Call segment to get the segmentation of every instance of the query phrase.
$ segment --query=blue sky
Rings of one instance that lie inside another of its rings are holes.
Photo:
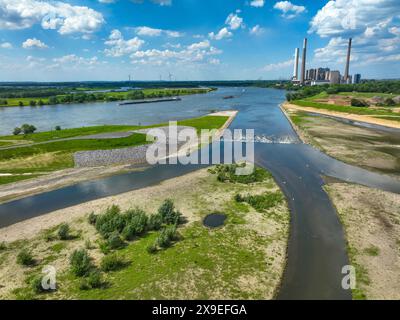
[[[125,80],[130,73],[135,80],[149,80],[168,79],[171,72],[173,79],[181,80],[242,79],[288,79],[292,76],[294,48],[301,47],[304,36],[309,38],[308,67],[328,67],[343,71],[347,37],[354,37],[351,73],[360,73],[367,78],[400,78],[400,0],[299,0],[287,1],[265,0],[67,0],[54,1],[34,0],[0,0],[0,81],[28,81]]]

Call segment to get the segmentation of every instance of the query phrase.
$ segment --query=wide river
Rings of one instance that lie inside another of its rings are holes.
[[[199,116],[216,109],[220,110],[235,109],[240,111],[230,128],[253,129],[262,142],[257,142],[255,146],[255,160],[257,164],[270,170],[285,194],[292,213],[287,265],[278,298],[283,299],[351,299],[351,292],[342,288],[341,284],[343,277],[342,268],[349,264],[343,231],[336,212],[323,188],[324,183],[322,177],[324,175],[389,191],[400,193],[400,184],[397,180],[348,165],[331,158],[308,145],[302,144],[285,116],[279,108],[279,104],[284,101],[285,92],[273,89],[247,88],[221,88],[217,91],[208,94],[183,97],[183,101],[140,105],[120,106],[115,103],[99,103],[80,105],[62,105],[51,107],[25,108],[8,108],[0,109],[0,133],[7,134],[16,126],[25,123],[33,124],[41,130],[48,130],[60,124],[63,128],[104,124],[150,124]],[[18,200],[0,205],[0,228],[29,218],[98,198],[116,194],[158,183],[163,180],[190,172],[200,166],[167,165],[150,167],[143,171],[117,175],[102,179],[82,183]],[[234,99],[224,100],[223,96],[234,95]]]

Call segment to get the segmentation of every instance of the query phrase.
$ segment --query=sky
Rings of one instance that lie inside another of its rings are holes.
[[[343,72],[348,37],[354,38],[350,74],[361,73],[363,78],[400,78],[400,0],[300,0],[285,1],[269,0],[68,0],[51,1],[39,0],[0,0],[0,81],[89,81],[93,80],[112,81],[128,80],[129,75],[133,80],[207,80],[290,79],[293,73],[293,59],[295,47],[301,48],[305,36],[309,40],[307,68],[326,67]]]

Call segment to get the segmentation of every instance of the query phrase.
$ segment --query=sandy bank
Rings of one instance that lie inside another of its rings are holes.
[[[292,109],[293,110],[303,111],[310,112],[332,116],[350,120],[364,122],[372,124],[379,125],[392,128],[400,128],[400,122],[377,118],[367,115],[359,115],[340,112],[333,111],[314,108],[310,107],[306,107],[294,105],[287,102],[282,104],[282,107],[288,110]]]

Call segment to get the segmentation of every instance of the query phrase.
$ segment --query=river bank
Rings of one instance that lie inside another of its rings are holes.
[[[7,227],[0,230],[0,241],[7,241],[6,249],[0,252],[0,296],[4,298],[75,299],[272,299],[279,285],[284,268],[289,224],[289,212],[285,201],[279,201],[267,209],[259,211],[244,203],[237,203],[234,198],[237,193],[244,195],[281,194],[272,177],[268,175],[264,181],[248,184],[217,181],[217,176],[205,168],[180,177],[164,181],[158,185],[97,200],[60,210]],[[103,276],[110,286],[101,289],[79,290],[79,280],[70,275],[68,259],[73,250],[84,247],[88,240],[93,246],[88,250],[95,264],[99,264],[104,255],[98,247],[99,236],[87,220],[89,212],[102,213],[109,205],[117,205],[123,210],[138,206],[148,213],[156,212],[163,199],[172,199],[176,207],[184,216],[186,223],[177,229],[183,237],[171,247],[155,254],[147,253],[146,246],[157,235],[152,233],[131,243],[116,253],[131,263],[126,268]],[[28,280],[40,272],[43,264],[51,264],[57,268],[58,291],[48,294],[34,294]],[[55,240],[46,241],[43,235],[55,233],[60,223],[68,223],[72,234],[79,234],[77,238],[65,241]],[[223,228],[209,229],[202,225],[203,218],[211,212],[221,212],[228,216]],[[24,267],[16,264],[16,256],[23,247],[30,250],[39,263],[33,267]]]
[[[0,185],[0,203],[20,198],[26,196],[41,193],[84,181],[97,179],[115,174],[132,171],[132,165],[141,165],[146,164],[146,147],[140,146],[138,147],[99,151],[78,152],[80,158],[75,160],[74,168],[69,168],[52,172],[45,173],[29,176],[18,173],[24,180],[3,185]],[[181,128],[194,127],[198,129],[211,127],[214,128],[210,117],[220,117],[224,120],[222,126],[219,121],[216,123],[218,128],[213,139],[218,139],[221,135],[224,129],[228,128],[238,113],[237,111],[222,111],[207,115],[205,119],[206,124],[202,123],[202,118],[198,119],[190,119],[179,122],[188,125]],[[102,138],[109,139],[118,139],[126,135],[126,132],[112,133],[102,134]],[[184,154],[188,151],[198,147],[193,145],[180,145],[179,154]],[[116,156],[103,158],[97,160],[91,156],[103,155],[103,153],[117,154]],[[0,168],[11,169],[10,161],[0,162]],[[91,136],[86,135],[82,137],[75,136],[69,139],[76,140],[81,138],[90,141]],[[45,155],[40,154],[37,161],[43,162]],[[31,165],[34,160],[31,156],[30,161],[24,161],[21,165],[28,163]],[[147,133],[147,130],[134,130],[142,134]],[[127,154],[123,160],[119,153]],[[100,139],[100,134],[96,134],[94,139]],[[11,160],[13,166],[19,165],[13,160]],[[133,149],[128,153],[125,151]],[[45,161],[53,161],[48,159]]]
[[[337,209],[339,216],[344,227],[347,241],[350,264],[356,268],[356,288],[353,292],[353,299],[390,300],[400,300],[400,280],[399,276],[400,262],[400,195],[358,185],[339,182],[333,182],[328,180],[325,188]]]
[[[303,142],[310,144],[329,155],[344,162],[365,168],[379,173],[400,176],[400,130],[381,127],[375,125],[371,126],[356,123],[346,122],[347,118],[341,122],[340,118],[334,118],[318,113],[309,113],[284,104],[282,108]]]

